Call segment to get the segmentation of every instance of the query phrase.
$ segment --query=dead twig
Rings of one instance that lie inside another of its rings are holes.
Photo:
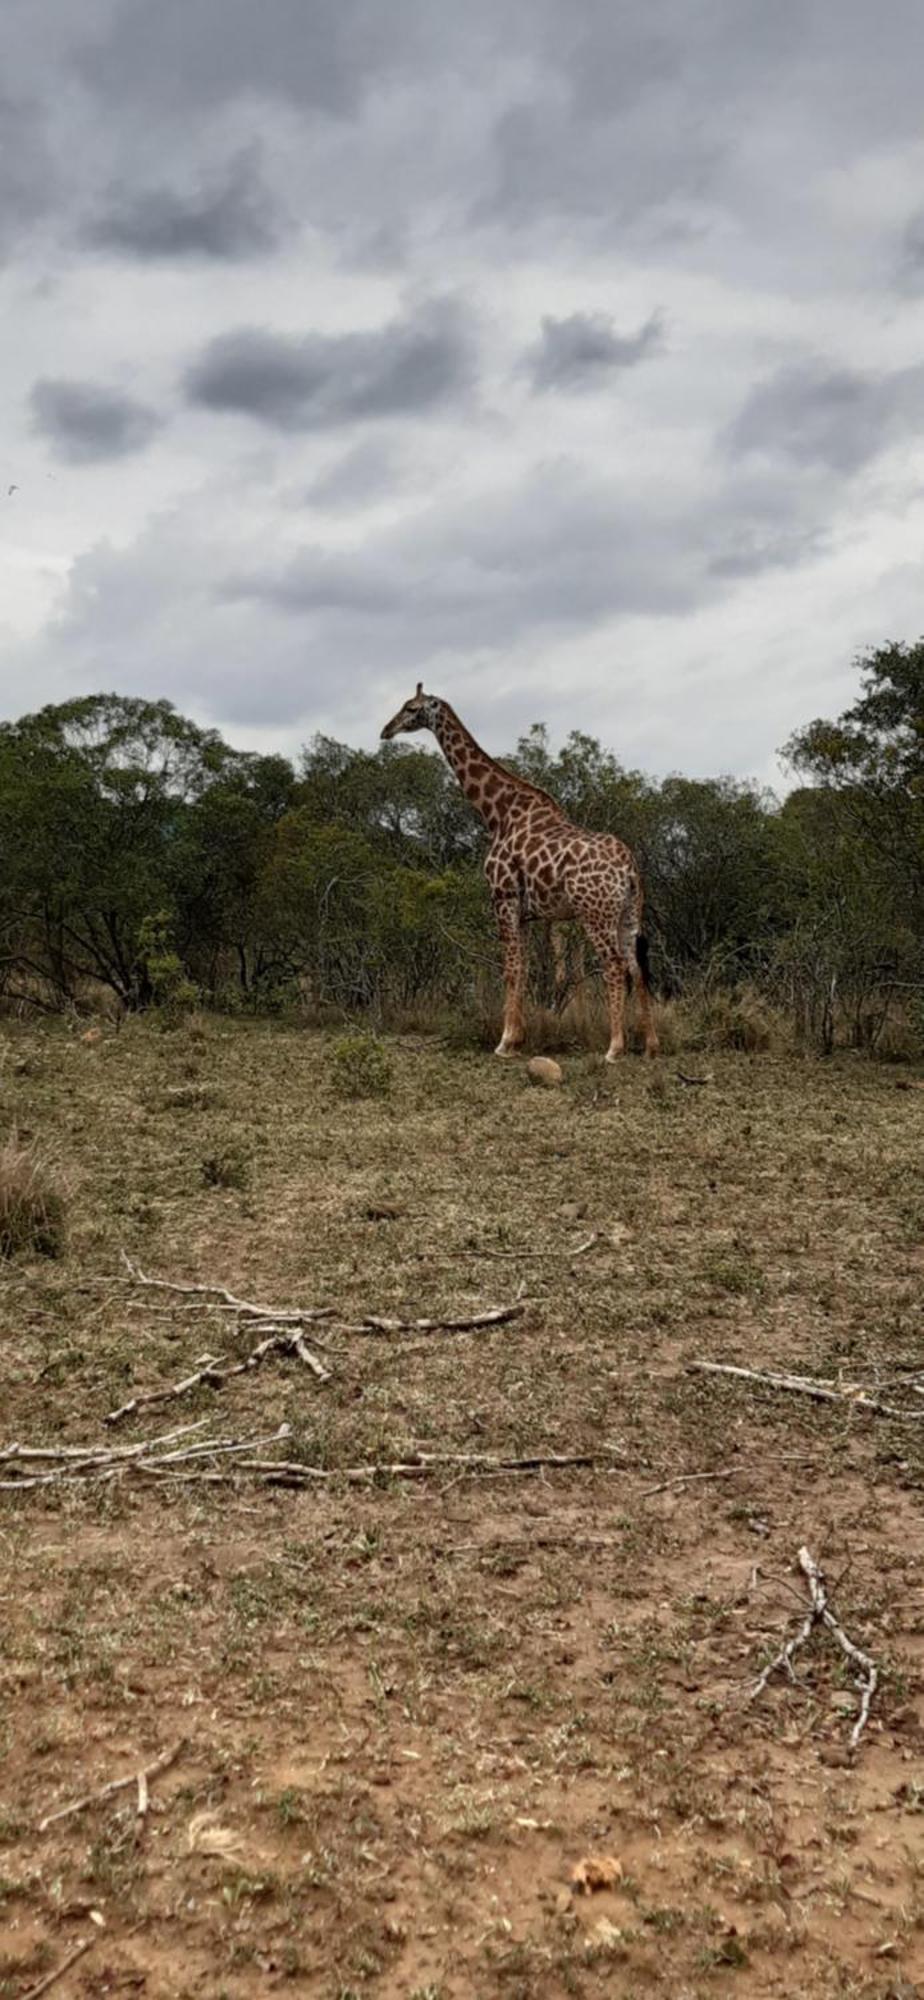
[[[688,1086],[700,1086],[710,1084],[715,1080],[712,1072],[702,1076],[692,1075],[678,1069],[675,1074],[678,1081]]]
[[[692,1483],[701,1482],[723,1481],[732,1478],[741,1468],[733,1467],[715,1471],[699,1472],[672,1477],[641,1491],[638,1498],[646,1498],[675,1488],[684,1487]]]
[[[78,1814],[90,1806],[101,1802],[134,1784],[139,1787],[139,1812],[140,1806],[142,1778],[145,1785],[145,1797],[147,1784],[151,1779],[160,1775],[176,1761],[185,1747],[185,1739],[181,1739],[140,1771],[134,1770],[125,1777],[115,1780],[44,1817],[39,1823],[37,1831],[42,1834],[53,1824]]]
[[[538,1453],[525,1457],[506,1457],[490,1454],[421,1454],[410,1459],[392,1462],[376,1462],[344,1467],[316,1467],[297,1461],[250,1459],[240,1459],[233,1472],[209,1471],[163,1475],[188,1483],[231,1483],[241,1470],[257,1474],[265,1485],[308,1486],[339,1481],[355,1484],[372,1482],[382,1478],[410,1480],[424,1479],[445,1470],[490,1476],[572,1467],[612,1467],[613,1455],[605,1453],[562,1454]]]
[[[924,1411],[903,1409],[871,1397],[857,1386],[838,1387],[809,1378],[783,1373],[758,1371],[735,1365],[696,1359],[687,1364],[688,1372],[723,1375],[756,1385],[804,1395],[814,1400],[832,1403],[906,1422],[924,1422]]]
[[[272,1353],[294,1354],[309,1367],[323,1383],[330,1379],[330,1372],[308,1347],[300,1330],[290,1331],[275,1331],[262,1340],[244,1360],[235,1363],[221,1357],[206,1356],[203,1363],[191,1374],[162,1390],[142,1393],[106,1415],[103,1421],[110,1426],[122,1422],[140,1410],[177,1399],[204,1385],[220,1389],[230,1378],[253,1371]]]
[[[521,1316],[525,1310],[525,1303],[519,1302],[510,1305],[489,1309],[481,1313],[469,1316],[426,1317],[410,1320],[367,1314],[363,1320],[345,1328],[347,1332],[359,1334],[379,1334],[435,1332],[459,1332],[475,1330],[485,1326],[503,1324]]]
[[[878,1670],[872,1658],[850,1639],[831,1609],[824,1574],[806,1546],[802,1546],[797,1553],[799,1566],[807,1580],[810,1594],[810,1605],[800,1628],[765,1667],[748,1698],[752,1701],[761,1695],[776,1668],[785,1667],[791,1679],[795,1680],[793,1661],[796,1653],[807,1643],[817,1624],[823,1624],[854,1667],[859,1669],[855,1682],[860,1694],[858,1713],[849,1740],[849,1748],[854,1751],[866,1726],[879,1678]]]
[[[93,1936],[79,1942],[59,1965],[36,1984],[29,1988],[23,1996],[23,2000],[39,2000],[39,1996],[44,1994],[81,1958],[87,1953],[98,1940]]]
[[[34,1448],[34,1457],[46,1464],[46,1469],[10,1479],[0,1479],[0,1490],[16,1492],[54,1484],[80,1484],[95,1480],[103,1483],[129,1475],[172,1477],[175,1467],[219,1456],[232,1456],[254,1451],[265,1445],[285,1442],[291,1434],[289,1425],[283,1423],[275,1431],[246,1439],[222,1438],[202,1440],[174,1451],[163,1451],[160,1447],[184,1433],[171,1433],[160,1439],[143,1441],[131,1447],[89,1447],[75,1455],[73,1448],[61,1447],[60,1457],[50,1448]],[[202,1428],[198,1425],[185,1427],[187,1431]]]
[[[124,1282],[147,1288],[167,1291],[176,1295],[211,1296],[224,1302],[229,1309],[245,1317],[255,1318],[276,1324],[303,1324],[329,1318],[331,1314],[329,1308],[279,1308],[259,1304],[239,1298],[222,1284],[169,1281],[147,1275],[131,1260],[123,1249],[121,1254],[128,1276]]]

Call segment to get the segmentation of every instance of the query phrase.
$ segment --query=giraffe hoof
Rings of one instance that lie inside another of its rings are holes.
[[[517,1049],[512,1045],[507,1045],[502,1041],[494,1050],[495,1057],[502,1058],[509,1058],[515,1055]]]
[[[613,1064],[620,1061],[624,1052],[622,1049],[609,1049],[606,1054],[605,1061],[608,1064]]]

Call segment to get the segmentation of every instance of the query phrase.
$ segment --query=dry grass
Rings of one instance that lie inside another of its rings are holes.
[[[15,1128],[0,1152],[0,1259],[10,1259],[21,1253],[47,1257],[60,1257],[65,1245],[65,1206],[61,1191],[55,1186],[34,1145],[21,1143]]]
[[[331,1468],[425,1451],[614,1451],[614,1467],[478,1480],[450,1471],[427,1483],[307,1492],[111,1485],[0,1495],[0,1680],[5,1781],[0,1826],[0,2000],[16,2000],[90,1930],[96,1943],[58,1990],[258,2000],[271,1993],[537,2000],[656,1993],[873,2000],[913,1993],[924,1972],[922,1648],[924,1644],[924,1430],[685,1372],[697,1356],[890,1388],[923,1359],[920,1312],[924,1216],[919,1078],[837,1058],[825,1065],[733,1050],[709,1054],[709,1084],[684,1086],[673,1059],[655,1067],[566,1056],[560,1092],[529,1091],[522,1066],[409,1038],[390,1046],[393,1086],[386,1099],[335,1100],[323,1035],[207,1020],[163,1034],[137,1021],[89,1046],[51,1028],[12,1031],[4,1080],[7,1115],[47,1137],[71,1187],[69,1255],[57,1264],[12,1264],[0,1296],[0,1389],[7,1439],[79,1443],[101,1437],[112,1406],[191,1371],[205,1347],[243,1357],[254,1336],[120,1283],[119,1248],[162,1275],[223,1281],[244,1296],[398,1315],[475,1311],[528,1291],[522,1318],[478,1333],[369,1340],[331,1334],[329,1383],[286,1360],[125,1426],[126,1442],[198,1418],[218,1436],[292,1424],[291,1454]],[[795,1685],[774,1682],[754,1708],[743,1697],[798,1616],[795,1555],[802,1540],[825,1562],[846,1627],[884,1670],[871,1726],[855,1766],[843,1759],[853,1690],[836,1651],[814,1644]],[[182,1734],[184,1754],[152,1790],[157,1810],[138,1840],[131,1791],[38,1835],[42,1813],[154,1757]],[[585,1854],[616,1855],[624,1872],[612,1889],[577,1900],[566,1885]],[[246,1153],[248,1185],[203,1184],[202,1160]]]

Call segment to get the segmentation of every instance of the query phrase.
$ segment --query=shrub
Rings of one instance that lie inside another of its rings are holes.
[[[65,1243],[65,1210],[62,1196],[49,1182],[32,1149],[23,1147],[13,1132],[0,1153],[0,1257],[9,1258],[21,1251],[31,1251],[38,1255],[56,1257],[62,1254]]]
[[[138,948],[138,963],[146,978],[153,1002],[171,1022],[197,1005],[199,997],[198,987],[187,977],[181,958],[172,945],[170,913],[164,910],[144,919],[139,929]]]
[[[330,1057],[330,1072],[332,1085],[338,1096],[356,1099],[387,1096],[391,1088],[393,1074],[391,1059],[378,1039],[368,1033],[356,1032],[339,1038],[332,1046]]]
[[[685,1010],[689,1024],[691,1045],[760,1053],[777,1048],[783,1038],[779,1018],[759,993],[751,986],[735,989],[718,989],[689,1004]]]

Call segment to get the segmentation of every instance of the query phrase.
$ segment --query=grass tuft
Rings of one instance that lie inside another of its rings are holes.
[[[0,1153],[0,1257],[8,1259],[23,1251],[53,1258],[63,1254],[66,1237],[64,1199],[41,1164],[34,1147],[24,1146],[14,1131]]]

